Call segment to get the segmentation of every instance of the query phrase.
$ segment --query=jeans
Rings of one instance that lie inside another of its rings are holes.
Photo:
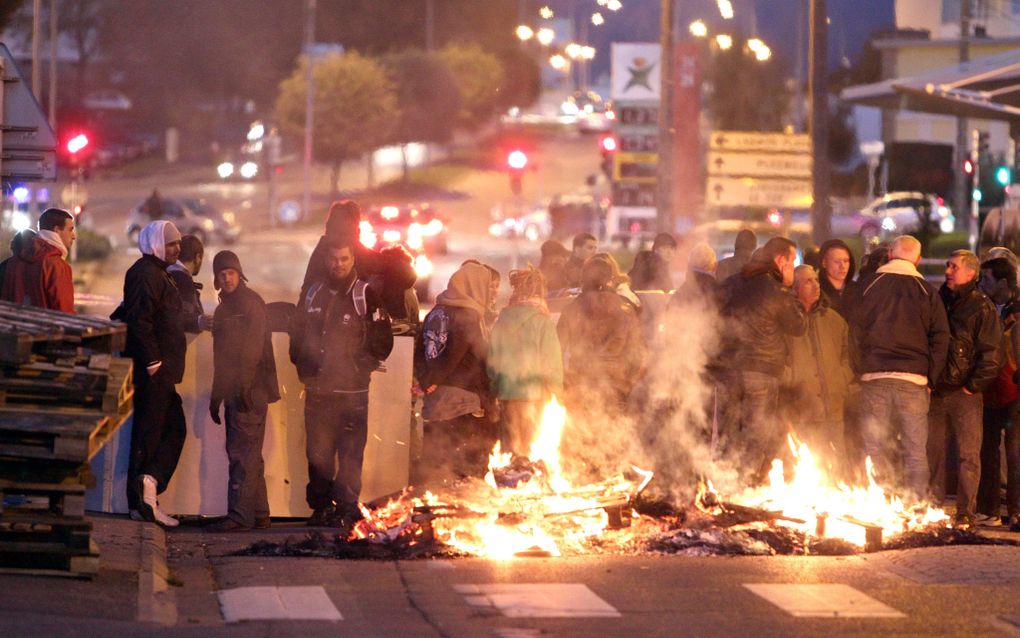
[[[159,371],[151,378],[143,368],[134,376],[135,388],[133,421],[127,485],[127,497],[129,509],[140,510],[142,496],[139,478],[143,475],[151,475],[157,480],[157,493],[165,491],[177,466],[187,434],[187,428],[181,400],[173,383],[164,377],[164,371]]]
[[[938,502],[944,499],[946,492],[946,473],[948,437],[953,437],[959,456],[959,475],[956,490],[956,514],[973,517],[976,512],[976,501],[981,472],[980,461],[983,428],[982,423],[983,401],[981,393],[968,395],[961,388],[952,391],[936,393],[932,398],[929,416],[929,434],[927,446],[931,481],[931,493]]]
[[[306,451],[309,465],[309,482],[306,489],[306,499],[309,506],[315,511],[335,504],[338,510],[347,514],[354,514],[358,512],[364,451],[367,440],[368,414],[368,391],[362,392],[322,394],[308,392],[305,405]]]
[[[977,499],[977,512],[994,516],[1001,516],[1001,475],[1000,446],[1004,437],[1007,469],[1007,512],[1010,517],[1020,515],[1020,426],[1017,422],[1016,412],[1017,404],[1000,408],[984,408],[984,430],[981,447],[981,477]]]
[[[718,434],[722,455],[751,472],[755,481],[763,480],[773,459],[781,456],[786,429],[778,417],[779,376],[753,371],[731,370],[722,373],[717,387],[719,418]]]
[[[250,412],[239,411],[235,400],[228,400],[225,405],[226,450],[229,462],[228,517],[241,525],[252,527],[257,519],[269,517],[269,510],[262,452],[265,430],[267,409],[265,405]]]
[[[896,379],[879,379],[862,382],[859,407],[860,413],[861,435],[865,453],[870,456],[875,466],[879,480],[888,483],[896,483],[895,477],[902,473],[896,471],[894,461],[898,452],[902,460],[903,483],[915,498],[923,499],[927,496],[929,477],[927,453],[929,396],[927,387]]]
[[[465,414],[451,419],[439,421],[425,421],[424,426],[423,452],[421,462],[421,474],[426,485],[436,485],[465,476],[483,477],[487,470],[488,456],[499,437],[499,425],[486,417],[476,417],[470,414]]]

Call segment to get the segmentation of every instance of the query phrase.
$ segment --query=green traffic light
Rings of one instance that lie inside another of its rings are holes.
[[[972,197],[973,201],[980,202],[982,201],[982,193],[980,189],[975,188],[972,193]]]
[[[996,179],[998,183],[1004,186],[1011,184],[1011,176],[1009,168],[1003,166],[996,169]]]

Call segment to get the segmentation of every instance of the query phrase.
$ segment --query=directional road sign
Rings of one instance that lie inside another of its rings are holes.
[[[9,50],[0,43],[0,178],[15,180],[56,180],[56,138],[41,107],[20,73]]]
[[[811,155],[800,153],[774,153],[719,151],[710,151],[708,155],[708,174],[713,175],[720,175],[760,177],[810,178],[812,165]]]
[[[727,151],[731,150],[771,152],[810,153],[811,147],[809,135],[803,134],[765,133],[737,131],[724,131],[718,130],[711,133],[709,140],[709,150]]]
[[[812,202],[811,181],[805,180],[769,179],[708,176],[705,198],[708,205],[717,206],[753,206],[795,208],[809,208]]]

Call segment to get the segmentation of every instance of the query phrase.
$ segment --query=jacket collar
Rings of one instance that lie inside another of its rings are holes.
[[[914,264],[904,259],[898,258],[893,258],[887,263],[877,269],[877,272],[883,274],[890,274],[905,275],[924,279],[920,272],[919,272]]]
[[[57,233],[51,230],[41,230],[37,231],[37,237],[38,237],[47,243],[57,248],[60,252],[63,259],[67,259],[68,255],[68,250]]]

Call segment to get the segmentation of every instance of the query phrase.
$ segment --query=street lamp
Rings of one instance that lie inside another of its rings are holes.
[[[580,54],[581,59],[589,61],[593,59],[596,53],[596,49],[594,47],[586,45],[581,47]]]
[[[728,50],[732,47],[733,43],[732,36],[724,34],[720,34],[715,37],[715,41],[719,48],[723,50]]]
[[[569,67],[569,63],[566,58],[562,55],[557,53],[553,55],[549,58],[549,63],[554,69],[562,71]]]
[[[601,13],[597,12],[592,14],[591,19],[592,24],[596,26],[600,26],[604,24],[605,20]]]
[[[688,28],[690,33],[695,37],[700,38],[706,37],[708,33],[707,25],[701,20],[696,20],[691,22]]]
[[[576,60],[581,54],[582,46],[574,42],[570,42],[565,48],[566,55],[572,59]]]
[[[771,56],[771,50],[760,38],[752,38],[747,41],[747,48],[752,51],[758,61],[767,61]]]
[[[726,20],[734,19],[734,12],[732,4],[730,0],[717,0],[717,5],[721,16]]]
[[[535,32],[531,27],[522,24],[517,27],[515,31],[516,37],[523,42],[529,40],[535,36]]]
[[[622,3],[618,0],[609,0],[606,4],[606,8],[610,10],[615,12],[622,8]]]
[[[552,19],[554,17],[554,13],[552,9],[548,6],[544,6],[538,11],[541,17],[546,20]]]
[[[548,46],[552,43],[555,38],[555,33],[552,29],[548,28],[542,28],[536,33],[536,37],[539,43],[544,46]]]

